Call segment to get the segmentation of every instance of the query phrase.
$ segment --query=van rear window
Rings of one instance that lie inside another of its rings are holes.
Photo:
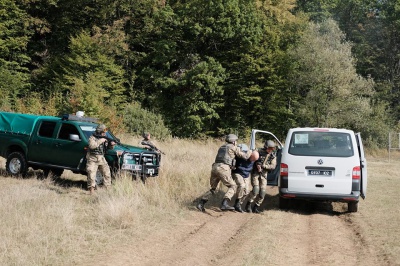
[[[340,157],[350,157],[354,155],[353,147],[350,134],[347,133],[333,132],[300,131],[302,132],[293,132],[290,143],[288,152],[293,155],[308,156]]]

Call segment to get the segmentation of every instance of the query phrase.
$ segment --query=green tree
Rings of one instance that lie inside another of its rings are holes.
[[[297,69],[292,73],[291,80],[292,84],[304,100],[295,108],[300,126],[339,127],[350,128],[359,131],[368,132],[370,137],[375,133],[370,131],[374,126],[373,117],[384,117],[379,103],[373,104],[374,88],[374,82],[370,79],[365,79],[356,73],[355,61],[351,53],[351,44],[345,40],[345,36],[333,20],[328,20],[320,24],[310,23],[308,30],[304,33],[298,46],[291,53],[293,59],[298,65]]]
[[[199,56],[193,55],[188,59],[187,68],[179,68],[176,72],[171,74],[172,78],[160,79],[159,86],[164,87],[163,94],[164,98],[165,110],[170,109],[167,114],[170,126],[176,135],[188,137],[197,137],[212,130],[213,121],[219,119],[219,115],[216,111],[223,105],[222,98],[223,91],[221,85],[226,77],[225,72],[221,65],[212,58],[207,57],[202,60]]]
[[[0,102],[0,108],[4,110],[9,110],[13,109],[18,98],[26,94],[30,87],[30,76],[26,66],[30,61],[27,51],[27,46],[29,38],[32,33],[29,28],[30,16],[22,9],[17,5],[16,1],[0,0],[0,92],[2,96]]]
[[[105,51],[106,45],[102,45],[98,41],[103,39],[92,37],[85,30],[77,36],[71,39],[70,54],[66,55],[60,63],[61,72],[55,81],[55,91],[61,91],[65,96],[63,111],[68,112],[74,112],[80,110],[85,111],[88,115],[95,116],[101,115],[104,105],[117,107],[125,102],[124,93],[125,89],[124,84],[124,71],[121,66],[117,65],[112,57]]]

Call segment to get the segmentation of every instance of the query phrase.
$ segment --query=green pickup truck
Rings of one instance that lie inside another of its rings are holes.
[[[4,112],[0,112],[0,156],[6,158],[6,171],[10,174],[16,176],[25,176],[29,167],[35,170],[42,169],[46,176],[50,171],[55,175],[60,176],[65,169],[70,170],[74,173],[86,175],[86,161],[85,157],[88,146],[88,139],[94,132],[98,124],[95,119],[87,117],[80,117],[73,115],[65,115],[61,117],[43,116]],[[134,178],[140,178],[144,181],[148,176],[157,176],[159,171],[160,154],[156,152],[138,147],[122,144],[113,134],[108,131],[106,136],[117,143],[113,150],[108,150],[105,156],[113,175],[122,170],[132,173]]]

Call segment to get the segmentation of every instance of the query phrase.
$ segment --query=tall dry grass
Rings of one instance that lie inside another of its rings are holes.
[[[65,172],[60,180],[38,180],[34,173],[28,179],[15,179],[4,175],[4,159],[0,168],[0,212],[3,216],[0,220],[0,265],[71,265],[78,262],[82,264],[98,253],[145,238],[149,232],[175,224],[183,219],[189,210],[194,208],[193,201],[209,188],[209,175],[216,152],[222,142],[209,140],[203,141],[173,139],[162,143],[155,143],[167,154],[163,156],[160,176],[151,178],[144,184],[139,181],[132,181],[130,177],[124,176],[116,180],[111,190],[99,189],[94,196],[89,196],[84,187],[86,177]],[[369,158],[369,180],[367,201],[361,207],[368,205],[368,209],[353,216],[364,224],[367,236],[372,242],[377,241],[382,248],[400,264],[399,225],[400,212],[397,189],[400,185],[400,179],[397,170],[400,160],[400,154],[393,155],[391,163],[383,152],[375,154]],[[131,144],[137,144],[140,140],[126,137],[122,141]],[[209,204],[218,204],[218,197]]]
[[[131,176],[120,176],[109,191],[99,189],[94,196],[89,196],[84,187],[86,177],[66,171],[60,180],[38,180],[35,173],[31,173],[28,179],[17,179],[5,176],[4,169],[6,161],[2,159],[0,183],[0,192],[2,196],[0,203],[0,213],[4,214],[0,222],[0,265],[70,265],[77,262],[81,263],[100,251],[145,237],[147,233],[159,226],[167,226],[183,216],[191,208],[193,208],[193,200],[208,189],[208,179],[215,153],[222,142],[216,141],[193,141],[173,139],[162,143],[156,143],[166,154],[162,159],[162,167],[159,177],[152,177],[144,184],[140,181],[132,181]],[[140,139],[124,138],[123,142],[136,145]]]

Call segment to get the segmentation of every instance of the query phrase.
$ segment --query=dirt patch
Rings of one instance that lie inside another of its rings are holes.
[[[194,209],[178,224],[173,224],[166,228],[156,230],[141,240],[133,240],[131,245],[120,247],[97,256],[93,265],[358,265],[391,265],[388,259],[377,254],[378,250],[364,235],[363,226],[359,222],[357,214],[348,214],[342,204],[308,204],[300,205],[288,211],[282,211],[276,208],[276,189],[271,189],[265,209],[261,214],[254,214],[231,212],[221,212],[217,207],[209,206],[204,214]]]

